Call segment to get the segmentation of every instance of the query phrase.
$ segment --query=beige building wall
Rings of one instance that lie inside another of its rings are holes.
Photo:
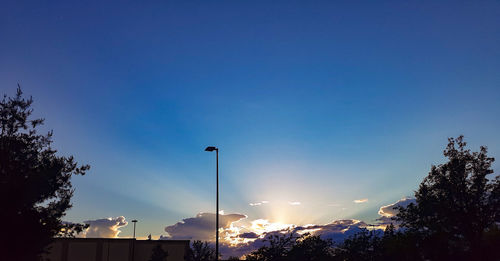
[[[51,261],[148,261],[151,256],[153,248],[157,245],[161,245],[162,249],[168,253],[167,261],[184,261],[189,247],[189,240],[145,240],[123,239],[86,238],[57,238],[51,246],[49,253],[44,256]]]

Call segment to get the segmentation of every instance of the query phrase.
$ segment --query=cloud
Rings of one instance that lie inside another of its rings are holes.
[[[359,220],[351,219],[346,219],[342,220],[335,220],[330,223],[322,225],[311,225],[303,227],[299,227],[296,231],[299,232],[301,229],[308,232],[312,230],[311,234],[315,235],[319,235],[322,239],[330,239],[336,242],[340,242],[352,235],[360,231],[368,226],[365,222]]]
[[[121,216],[114,218],[108,218],[93,220],[88,220],[83,222],[90,225],[80,236],[90,238],[116,238],[120,232],[119,228],[126,226],[128,223],[123,216]]]
[[[357,204],[361,203],[365,203],[369,201],[368,200],[367,198],[362,198],[364,199],[357,199],[353,201],[353,202]]]
[[[416,204],[416,200],[414,198],[406,197],[401,199],[394,203],[384,206],[380,207],[378,214],[384,217],[392,217],[398,214],[400,212],[395,208],[400,207],[407,207],[410,203]]]
[[[295,201],[293,202],[288,202],[288,204],[294,206],[301,205],[301,202]]]
[[[261,235],[268,232],[285,230],[289,228],[294,226],[293,224],[273,223],[266,219],[257,219],[250,222],[252,223],[248,229],[260,235]]]
[[[382,216],[381,217],[377,219],[378,223],[381,225],[386,225],[393,224],[396,226],[398,225],[395,220],[392,219],[392,217],[396,216],[399,212],[396,207],[406,207],[410,204],[416,204],[416,200],[410,197],[406,197],[401,199],[394,203],[384,206],[380,207],[378,214]]]
[[[215,231],[215,217],[216,217],[214,213],[199,213],[194,217],[186,218],[179,222],[173,225],[165,227],[165,232],[167,232],[169,236],[169,239],[187,239],[194,240],[211,241],[215,240],[214,229]],[[247,217],[246,215],[238,214],[219,214],[219,223],[220,229],[227,229],[231,227],[232,223],[238,221]]]
[[[264,204],[268,204],[270,202],[268,201],[259,201],[261,202],[249,203],[250,206],[259,206]]]

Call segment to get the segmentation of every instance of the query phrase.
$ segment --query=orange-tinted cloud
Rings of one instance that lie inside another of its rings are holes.
[[[90,225],[80,236],[90,238],[116,238],[120,232],[119,228],[126,226],[128,223],[123,216],[121,216],[114,218],[108,218],[93,220],[88,220],[83,222]]]

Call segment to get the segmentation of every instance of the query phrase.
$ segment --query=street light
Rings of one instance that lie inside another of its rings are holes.
[[[133,219],[135,220],[130,221],[134,223],[133,236],[134,240],[136,236],[136,223],[139,221],[137,220]]]
[[[219,194],[218,175],[218,154],[219,150],[218,148],[213,146],[208,146],[210,147],[206,147],[205,151],[211,152],[215,150],[216,152],[216,249],[215,253],[216,257],[215,256],[216,260],[218,260],[219,252],[219,243],[218,245],[219,237],[219,230],[218,232],[219,226]]]

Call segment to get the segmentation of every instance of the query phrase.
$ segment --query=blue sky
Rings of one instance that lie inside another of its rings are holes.
[[[46,118],[46,128],[55,131],[55,147],[64,155],[73,155],[81,162],[93,165],[87,176],[74,178],[74,206],[66,219],[78,222],[106,217],[126,216],[127,220],[139,219],[138,236],[165,234],[164,227],[201,212],[214,212],[214,155],[203,151],[206,145],[217,145],[221,151],[221,208],[227,213],[243,213],[250,218],[297,224],[324,223],[343,218],[373,221],[380,207],[411,195],[433,164],[440,163],[447,137],[463,134],[473,149],[488,144],[491,156],[500,156],[500,120],[500,3],[496,1],[418,1],[337,2],[329,1],[111,1],[102,2],[46,1],[5,1],[0,9],[0,87],[3,93],[14,94],[17,82],[35,99],[35,113]],[[132,227],[122,228],[121,236],[131,236]],[[358,205],[352,201],[367,198],[367,202]],[[248,205],[260,201],[270,201],[260,206]],[[302,202],[298,206],[287,202]]]

